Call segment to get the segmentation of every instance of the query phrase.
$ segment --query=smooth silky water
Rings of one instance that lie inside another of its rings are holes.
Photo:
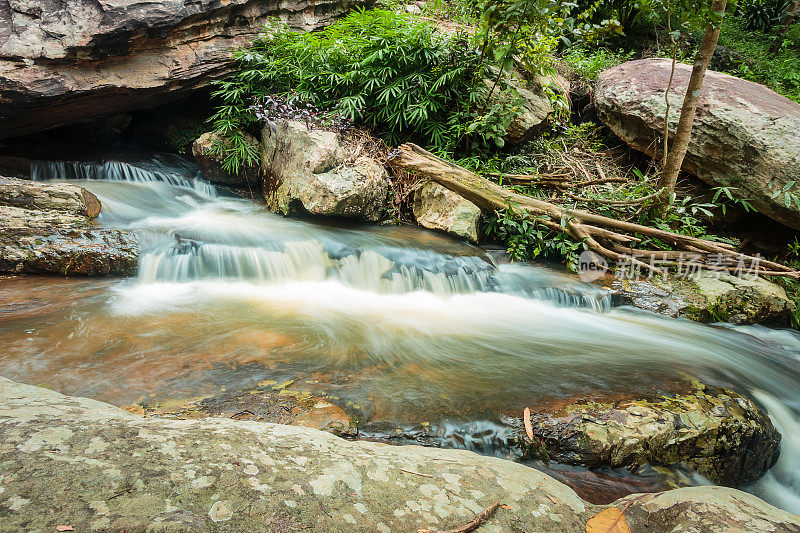
[[[33,164],[34,179],[74,180],[97,195],[103,204],[100,225],[139,230],[143,249],[137,278],[122,280],[61,279],[53,277],[4,278],[0,283],[0,376],[121,405],[137,402],[161,403],[196,398],[224,391],[247,391],[263,380],[297,380],[297,387],[330,398],[362,420],[366,437],[372,428],[426,426],[438,445],[470,447],[484,453],[503,454],[504,416],[519,417],[523,408],[596,393],[643,394],[666,391],[687,373],[710,383],[732,387],[756,399],[769,412],[783,436],[781,459],[763,479],[747,489],[788,510],[800,513],[800,337],[794,332],[757,327],[707,326],[614,306],[606,291],[545,267],[495,264],[483,251],[416,228],[322,224],[276,216],[255,202],[225,195],[199,178],[194,165],[175,156],[148,156],[145,164],[108,163],[86,164],[43,162]]]

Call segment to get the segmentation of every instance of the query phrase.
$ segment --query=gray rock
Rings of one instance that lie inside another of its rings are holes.
[[[211,150],[220,137],[214,132],[206,132],[192,143],[192,153],[205,179],[212,182],[236,186],[245,186],[249,183],[256,187],[258,183],[258,168],[241,168],[239,172],[234,174],[224,170],[222,166],[223,160]],[[246,133],[245,137],[257,150],[258,140]]]
[[[455,237],[477,243],[478,239],[478,227],[481,211],[476,205],[444,187],[434,182],[427,182],[414,192],[412,208],[414,216],[418,224],[429,229],[445,232]]]
[[[268,207],[273,211],[289,215],[303,211],[317,215],[345,217],[375,222],[381,218],[387,206],[389,185],[385,169],[375,161],[362,156],[353,162],[346,162],[346,150],[338,133],[316,129],[309,129],[306,125],[296,121],[279,121],[276,126],[266,126],[263,131],[261,144],[262,156],[262,187]]]
[[[736,324],[761,324],[788,325],[796,306],[782,287],[763,278],[742,277],[707,271],[702,271],[689,278],[619,281],[614,283],[614,289],[626,300],[637,307],[669,316],[686,318],[700,322],[730,322]]]
[[[495,500],[510,508],[497,510],[482,528],[488,531],[584,531],[587,520],[606,507],[583,502],[571,489],[538,471],[513,462],[463,451],[347,441],[315,429],[226,419],[182,420],[143,418],[101,402],[69,396],[0,378],[0,528],[4,531],[30,530],[53,531],[57,525],[71,525],[77,530],[180,531],[215,530],[221,526],[232,531],[288,531],[301,528],[317,531],[414,531],[421,528],[448,529],[462,526]],[[800,519],[741,491],[720,487],[697,487],[623,498],[612,505],[626,509],[625,516],[632,529],[659,532],[800,531]]]
[[[793,200],[788,207],[783,193],[772,199],[774,193],[781,190],[800,175],[800,106],[761,85],[713,71],[707,71],[683,169],[713,186],[729,186],[738,188],[740,197],[751,199],[753,205],[759,212],[794,229],[800,229],[800,207]],[[594,100],[599,118],[617,135],[634,148],[659,159],[666,107],[664,97],[670,74],[671,61],[667,59],[647,59],[625,63],[600,74],[594,93]],[[691,70],[691,65],[678,64],[671,93],[670,128],[674,132]],[[788,191],[800,195],[800,184],[794,183]]]
[[[533,442],[520,432],[526,455],[567,464],[579,464],[592,467],[607,466],[613,467],[652,464],[666,466],[685,463],[714,482],[729,486],[740,486],[758,479],[777,460],[781,436],[769,419],[753,402],[729,390],[693,382],[690,391],[654,399],[642,399],[611,404],[586,401],[579,401],[556,412],[532,416]]]
[[[124,0],[18,0],[4,3],[0,8],[0,62],[1,138],[14,137],[66,125],[87,122],[105,116],[142,108],[155,107],[209,87],[210,83],[228,74],[235,65],[230,49],[248,44],[269,18],[276,17],[295,28],[310,31],[327,25],[349,8],[350,0],[291,0],[286,2],[253,0],[156,0],[147,2]]]
[[[28,209],[51,210],[79,215],[92,218],[96,217],[102,208],[100,202],[94,194],[78,186],[67,184],[46,184],[26,180],[0,177],[0,205],[14,206]]]
[[[547,76],[527,76],[517,68],[513,68],[503,76],[492,93],[491,103],[503,102],[507,105],[512,105],[516,112],[506,129],[505,141],[510,144],[518,144],[529,139],[555,110],[554,104],[548,91],[555,95],[561,95],[566,98],[569,93],[569,82],[558,74]],[[494,80],[486,80],[487,91],[494,85]]]
[[[0,177],[0,273],[50,273],[62,275],[128,275],[136,272],[139,252],[138,238],[132,231],[92,228],[92,219],[100,212],[100,203],[94,195],[80,187],[66,184],[47,184]]]

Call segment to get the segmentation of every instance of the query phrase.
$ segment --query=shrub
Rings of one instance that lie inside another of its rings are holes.
[[[751,31],[760,31],[764,32],[779,24],[783,20],[783,15],[786,10],[789,0],[745,0],[740,3],[738,11],[738,16],[742,24],[744,29]]]
[[[297,33],[277,24],[267,28],[248,48],[234,52],[240,66],[233,76],[219,83],[214,95],[223,102],[214,117],[216,128],[224,137],[236,137],[236,131],[253,127],[259,122],[255,110],[268,95],[291,95],[322,110],[366,126],[392,144],[412,137],[443,151],[451,149],[468,134],[487,143],[505,135],[504,125],[513,113],[515,98],[505,98],[500,105],[485,106],[486,85],[483,81],[493,63],[479,60],[479,52],[469,45],[466,34],[450,35],[423,21],[416,21],[406,15],[382,10],[357,11],[318,33]]]

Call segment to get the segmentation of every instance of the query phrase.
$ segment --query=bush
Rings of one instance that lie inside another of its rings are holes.
[[[774,41],[775,37],[766,33],[745,30],[743,21],[736,18],[725,21],[720,37],[720,44],[738,52],[742,58],[733,67],[726,70],[730,74],[763,84],[792,100],[800,103],[800,59],[791,45],[782,47],[777,53],[770,52],[770,48]]]
[[[267,28],[249,47],[235,52],[240,67],[232,77],[219,83],[215,94],[223,103],[214,118],[217,131],[224,137],[236,137],[235,131],[255,126],[258,121],[255,110],[268,95],[289,95],[313,105],[326,112],[339,115],[371,129],[391,144],[411,137],[442,150],[450,150],[467,134],[485,142],[497,140],[505,134],[504,124],[513,116],[514,97],[503,99],[507,104],[489,106],[485,104],[486,89],[483,79],[489,72],[491,62],[479,60],[479,52],[469,45],[466,34],[449,35],[422,21],[416,21],[406,15],[383,10],[357,11],[335,24],[318,33],[297,33],[279,25]]]
[[[604,48],[599,48],[592,50],[588,50],[581,48],[572,48],[563,56],[563,61],[578,78],[590,81],[596,80],[599,74],[608,69],[625,62],[631,60],[633,56],[632,52],[626,53],[622,51],[616,52],[611,51]]]
[[[738,11],[738,16],[745,30],[766,32],[781,22],[789,2],[788,0],[746,0],[740,3]]]

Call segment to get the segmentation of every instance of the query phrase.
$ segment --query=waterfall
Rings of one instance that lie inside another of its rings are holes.
[[[169,185],[191,189],[207,197],[216,197],[216,189],[201,177],[200,169],[187,161],[165,154],[139,164],[121,161],[90,162],[76,161],[49,161],[35,160],[31,162],[31,176],[33,180],[102,180],[125,181],[137,183],[164,183]],[[176,161],[180,164],[176,168]]]
[[[614,306],[610,292],[548,267],[520,264],[496,264],[484,250],[416,229],[290,219],[275,215],[253,201],[223,195],[202,179],[193,163],[177,156],[157,156],[147,160],[91,162],[34,162],[31,170],[35,179],[77,180],[103,202],[99,225],[137,230],[142,249],[137,278],[113,282],[62,307],[66,316],[33,318],[23,327],[0,331],[12,339],[6,359],[0,358],[0,374],[38,383],[73,383],[74,392],[116,401],[120,393],[130,402],[160,389],[188,397],[223,386],[228,390],[248,390],[275,372],[304,376],[309,384],[324,385],[351,404],[370,405],[363,419],[402,428],[430,420],[418,441],[497,454],[507,447],[508,428],[498,417],[534,403],[580,397],[588,391],[640,394],[680,380],[680,372],[752,394],[768,412],[783,435],[782,455],[773,470],[747,489],[793,512],[800,510],[800,389],[797,366],[800,355],[800,337],[794,332],[755,327],[707,326]],[[69,286],[61,298],[75,298]]]

